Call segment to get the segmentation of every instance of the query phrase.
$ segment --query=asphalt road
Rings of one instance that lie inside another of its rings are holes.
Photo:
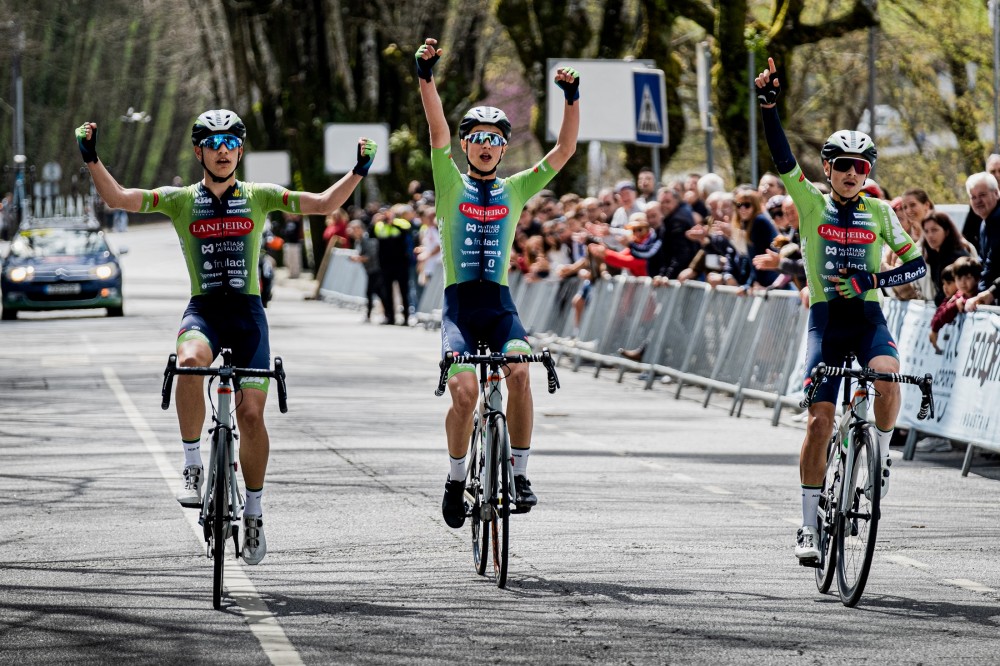
[[[174,502],[183,457],[174,414],[159,409],[160,378],[188,292],[179,246],[167,225],[134,226],[114,240],[127,245],[125,318],[109,319],[100,312],[29,314],[0,326],[0,663],[207,663],[216,664],[553,663],[559,664],[760,663],[995,663],[1000,591],[999,467],[981,459],[967,479],[959,475],[961,452],[926,454],[906,463],[896,454],[870,583],[858,608],[844,608],[836,596],[817,594],[811,571],[798,566],[791,551],[800,514],[797,465],[801,425],[769,426],[769,410],[749,404],[742,418],[730,418],[724,395],[703,409],[697,388],[678,400],[663,386],[645,392],[636,380],[562,369],[562,390],[552,397],[544,391],[544,371],[534,372],[537,423],[529,471],[541,504],[529,514],[512,517],[509,586],[503,591],[473,572],[468,529],[450,530],[439,515],[447,464],[442,428],[448,398],[434,398],[439,339],[435,331],[361,324],[361,313],[306,299],[306,284],[281,283],[269,312],[273,353],[284,357],[289,377],[289,414],[281,415],[273,395],[267,410],[272,450],[264,503],[269,555],[258,567],[229,562],[229,594],[220,613],[211,609],[211,569],[189,511]]]

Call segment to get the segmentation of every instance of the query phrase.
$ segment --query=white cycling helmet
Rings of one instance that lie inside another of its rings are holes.
[[[874,166],[877,158],[877,150],[871,137],[865,133],[851,130],[840,130],[830,135],[821,150],[821,156],[824,161],[831,161],[837,157],[847,154],[855,154],[860,155]]]
[[[206,137],[217,134],[232,134],[238,137],[241,141],[245,141],[246,135],[246,126],[235,112],[226,109],[208,110],[197,117],[192,129],[192,139],[193,145],[198,146]]]
[[[471,132],[472,128],[478,125],[491,125],[498,128],[506,140],[510,140],[512,125],[504,112],[496,107],[484,106],[480,106],[470,109],[460,122],[459,131],[459,138],[463,139]]]

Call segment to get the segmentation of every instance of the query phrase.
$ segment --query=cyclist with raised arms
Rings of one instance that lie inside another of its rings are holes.
[[[810,299],[806,360],[807,376],[818,363],[841,367],[849,351],[855,353],[860,363],[880,372],[899,372],[899,355],[880,306],[877,288],[896,286],[925,276],[926,267],[919,248],[903,229],[888,202],[863,196],[862,189],[877,160],[877,149],[868,134],[844,129],[830,135],[821,150],[824,171],[833,192],[824,196],[805,177],[790,148],[775,107],[780,88],[773,59],[768,58],[768,67],[755,78],[765,135],[778,172],[799,213],[801,240]],[[803,526],[797,531],[795,554],[804,565],[819,562],[817,510],[826,461],[826,447],[833,430],[839,378],[824,378],[809,411],[807,430],[800,457]],[[896,383],[875,382],[874,409],[879,450],[884,460],[880,494],[887,494],[889,479],[889,444],[900,406],[900,391]],[[902,264],[891,270],[877,273],[884,243],[900,257]]]
[[[236,367],[270,368],[269,330],[259,293],[258,256],[267,213],[275,210],[299,214],[329,214],[341,207],[370,168],[378,146],[364,137],[357,143],[357,164],[351,172],[320,194],[292,191],[277,185],[238,181],[235,173],[244,154],[246,127],[237,114],[225,108],[203,112],[193,124],[191,135],[194,154],[203,167],[203,180],[186,187],[162,187],[152,190],[122,187],[96,156],[97,123],[87,121],[75,131],[78,144],[99,195],[111,207],[133,212],[160,213],[170,218],[178,236],[190,278],[192,296],[182,318],[176,344],[179,367],[208,367],[224,346],[232,349]],[[241,378],[234,404],[241,435],[240,458],[246,491],[246,503],[243,519],[243,559],[249,564],[258,564],[266,554],[261,502],[270,443],[263,418],[269,380]],[[183,506],[200,507],[203,470],[200,441],[206,413],[203,376],[178,376],[176,394],[176,407],[185,454],[183,485],[177,499]]]
[[[431,70],[442,54],[435,39],[428,38],[415,54],[421,97],[430,132],[432,166],[446,283],[442,316],[442,352],[477,353],[477,341],[485,341],[491,350],[512,354],[532,353],[508,287],[508,267],[518,218],[526,201],[545,187],[575,152],[579,126],[579,74],[571,68],[560,68],[554,79],[566,97],[558,140],[552,150],[533,167],[506,178],[498,178],[496,172],[511,136],[511,122],[501,109],[481,105],[470,110],[461,121],[458,134],[469,167],[464,175],[453,161],[450,131]],[[448,387],[452,400],[445,422],[450,463],[443,501],[443,515],[447,524],[456,529],[464,524],[467,509],[463,498],[467,471],[466,459],[473,427],[472,417],[478,397],[478,382],[474,365],[456,364],[449,371]],[[533,424],[533,407],[527,364],[514,364],[506,380],[509,394],[507,415],[514,466],[515,501],[520,511],[529,510],[538,502],[526,474]]]

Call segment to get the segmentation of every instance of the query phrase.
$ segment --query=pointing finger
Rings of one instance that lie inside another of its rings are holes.
[[[773,74],[776,70],[775,64],[773,58],[769,56],[768,61],[768,67],[769,71]]]

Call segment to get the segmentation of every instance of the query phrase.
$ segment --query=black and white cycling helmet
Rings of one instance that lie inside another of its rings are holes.
[[[459,128],[459,138],[464,139],[470,134],[473,127],[480,125],[492,125],[499,129],[506,141],[509,141],[512,128],[511,124],[505,113],[501,110],[497,108],[488,106],[477,106],[468,111],[461,121]]]
[[[821,150],[821,156],[824,161],[831,161],[835,158],[846,154],[859,155],[874,166],[877,158],[877,150],[873,141],[870,136],[862,132],[847,130],[839,130],[831,135],[826,141]]]
[[[241,141],[245,141],[246,135],[246,126],[235,112],[225,109],[208,110],[197,117],[192,129],[191,137],[193,145],[198,146],[206,137],[217,134],[231,134],[237,136]]]

